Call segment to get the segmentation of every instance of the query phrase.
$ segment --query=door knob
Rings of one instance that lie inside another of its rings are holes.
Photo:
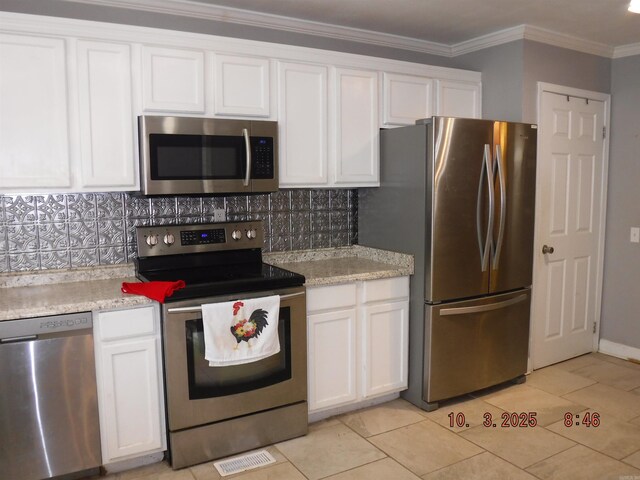
[[[551,247],[547,245],[543,245],[542,249],[542,253],[545,254],[553,254],[554,252],[554,247]]]

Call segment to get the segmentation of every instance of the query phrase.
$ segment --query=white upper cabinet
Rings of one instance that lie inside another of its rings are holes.
[[[117,44],[79,40],[77,44],[78,91],[80,142],[80,183],[82,187],[116,190],[131,190],[138,188],[135,145],[135,127],[133,111],[131,53],[131,46],[124,44]]]
[[[335,115],[333,115],[333,133],[334,149],[332,157],[333,163],[333,175],[335,184],[341,186],[379,186],[378,109],[378,72],[336,68],[334,74],[335,88]]]
[[[270,61],[266,58],[247,57],[231,55],[214,54],[214,115],[270,117],[271,113],[270,106]]]
[[[328,121],[327,88],[328,70],[326,66],[298,63],[278,62],[278,103],[279,125],[279,148],[280,156],[279,175],[280,187],[297,186],[319,186],[326,185],[328,181],[328,134]]]
[[[67,44],[64,39],[33,36],[0,34],[0,193],[35,188],[65,188],[71,186],[69,131],[68,82],[66,63]]]
[[[405,75],[383,72],[383,113],[382,122],[383,126],[391,126],[414,125],[416,120],[430,117],[434,115],[434,101],[433,88],[434,80],[430,78],[411,75]]]
[[[278,62],[278,106],[280,154],[280,187],[297,187],[326,188],[368,186],[379,185],[379,160],[378,137],[379,112],[378,105],[378,74],[374,71],[348,69],[300,63]],[[327,81],[330,76],[331,82],[328,88]]]
[[[143,46],[142,53],[143,79],[142,83],[143,97],[143,109],[147,112],[167,112],[205,114],[205,55],[203,51],[188,50]]]
[[[480,73],[346,53],[201,34],[69,19],[0,12],[0,193],[34,193],[138,190],[137,117],[142,114],[261,119],[279,121],[279,179],[281,188],[345,188],[379,186],[379,127],[410,125],[433,114],[481,118],[481,90]]]
[[[437,80],[437,115],[470,118],[481,118],[482,113],[481,108],[481,86],[479,82],[467,82],[447,80]]]

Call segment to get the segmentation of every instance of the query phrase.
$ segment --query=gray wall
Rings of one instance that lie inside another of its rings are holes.
[[[527,40],[520,40],[470,53],[447,60],[446,66],[474,70],[482,72],[483,91],[483,118],[537,123],[537,85],[539,81],[604,93],[611,93],[611,60],[603,57],[588,54]]]
[[[525,41],[524,50],[523,105],[522,122],[537,123],[537,85],[539,81],[604,93],[611,93],[611,59],[579,52],[531,41]]]
[[[601,338],[640,349],[640,244],[630,243],[629,239],[631,226],[640,227],[640,55],[613,60],[612,76],[612,104],[609,175],[605,253],[604,266]]]
[[[482,73],[483,92],[482,97],[482,118],[512,121],[522,121],[524,56],[524,41],[520,40],[452,58],[448,66],[478,71]]]

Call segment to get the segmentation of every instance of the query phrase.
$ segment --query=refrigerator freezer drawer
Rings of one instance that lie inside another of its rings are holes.
[[[526,372],[528,355],[530,307],[530,289],[524,289],[515,292],[477,299],[437,305],[425,305],[425,376],[423,386],[423,399],[430,403],[475,391],[518,377]]]

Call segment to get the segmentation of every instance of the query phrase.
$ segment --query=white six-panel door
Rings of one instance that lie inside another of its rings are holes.
[[[604,207],[603,194],[603,181],[606,177],[606,165],[604,129],[607,108],[606,101],[581,98],[542,91],[540,103],[540,124],[536,221],[536,239],[534,255],[534,277],[532,319],[532,364],[534,369],[574,357],[594,350],[594,341],[599,310],[602,240],[601,232]]]

